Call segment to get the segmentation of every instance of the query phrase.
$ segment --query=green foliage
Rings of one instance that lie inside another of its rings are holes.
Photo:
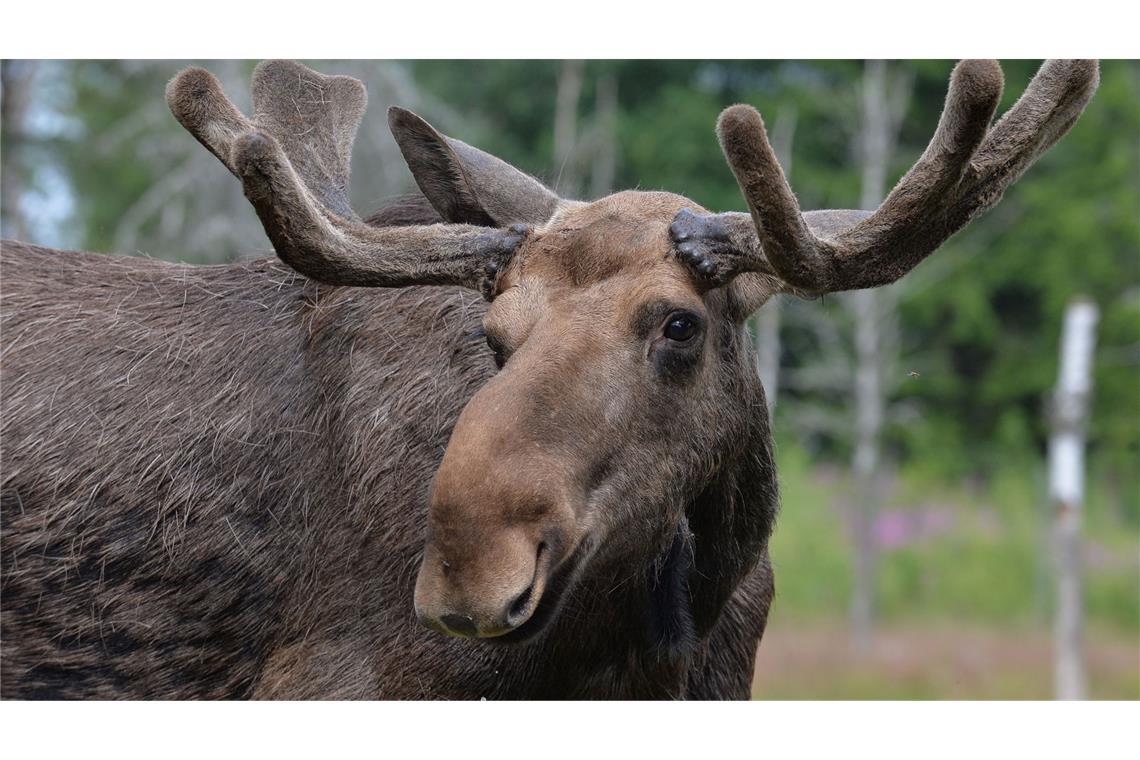
[[[897,473],[890,497],[884,501],[879,512],[915,516],[927,511],[944,519],[930,534],[920,534],[901,545],[884,547],[879,554],[876,603],[885,622],[917,618],[952,619],[962,624],[1032,625],[1050,619],[1053,600],[1048,535],[1051,525],[1044,492],[1044,471],[1040,468],[1002,469],[985,481],[949,486],[920,468],[905,468]],[[780,614],[794,618],[826,618],[844,614],[850,591],[851,543],[847,535],[850,485],[840,471],[816,466],[793,441],[779,446],[782,504],[780,518],[771,545]],[[1105,486],[1094,484],[1086,510],[1084,573],[1085,609],[1090,626],[1140,634],[1140,560],[1136,557],[1136,529],[1122,524]]]
[[[471,129],[455,136],[551,182],[557,174],[550,161],[556,86],[559,65],[558,61],[417,61],[411,66],[417,83],[461,116]]]
[[[909,360],[924,371],[922,382],[904,384],[901,396],[916,401],[933,425],[896,431],[896,440],[909,457],[938,460],[940,450],[963,454],[947,458],[946,474],[955,475],[1005,465],[1029,452],[1041,453],[1047,433],[1045,403],[1056,378],[1060,323],[1065,303],[1082,294],[1094,299],[1102,311],[1096,366],[1097,387],[1090,433],[1094,459],[1103,458],[1128,481],[1131,494],[1140,494],[1136,463],[1140,451],[1140,386],[1137,382],[1140,340],[1140,152],[1139,70],[1135,63],[1105,62],[1100,90],[1075,128],[1016,185],[993,212],[946,245],[937,257],[956,263],[947,276],[910,299],[904,292],[901,317]],[[1020,92],[1020,85],[1032,72],[1018,65],[1011,74],[1006,100]],[[1134,520],[1140,517],[1140,506],[1134,497],[1127,507]]]
[[[786,614],[825,617],[843,612],[850,596],[852,559],[851,544],[845,533],[844,523],[834,499],[835,489],[811,464],[804,450],[792,444],[778,448],[779,469],[782,506],[771,547],[771,559],[777,581],[777,603]]]
[[[150,155],[144,146],[158,143],[164,135],[181,142],[184,138],[181,127],[169,116],[162,94],[166,83],[180,67],[171,66],[169,70],[122,61],[76,61],[68,70],[70,100],[58,106],[79,116],[77,133],[59,145],[60,157],[66,163],[84,233],[80,245],[86,249],[100,251],[114,250],[114,236],[120,220],[129,207],[176,166],[161,156]],[[139,103],[144,94],[149,102]]]

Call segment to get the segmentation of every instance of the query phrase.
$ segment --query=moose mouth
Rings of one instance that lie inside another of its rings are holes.
[[[579,575],[579,571],[584,565],[587,554],[586,541],[581,541],[575,549],[553,572],[539,601],[530,617],[523,623],[506,633],[483,640],[496,645],[516,645],[530,641],[545,630],[558,613]]]

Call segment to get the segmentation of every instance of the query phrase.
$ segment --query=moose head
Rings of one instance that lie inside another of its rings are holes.
[[[216,80],[201,68],[184,71],[168,87],[168,100],[178,120],[239,178],[279,256],[294,269],[324,284],[372,287],[447,285],[480,289],[490,302],[482,319],[487,345],[499,369],[470,399],[455,426],[430,492],[426,542],[414,595],[421,621],[445,633],[508,642],[529,639],[555,618],[566,595],[585,578],[608,578],[611,585],[642,568],[702,566],[702,553],[738,551],[756,561],[771,528],[776,499],[766,409],[743,322],[775,292],[805,296],[884,285],[897,280],[983,211],[1075,122],[1099,81],[1095,61],[1048,61],[1015,105],[991,127],[1004,79],[996,61],[963,61],[954,70],[939,125],[927,149],[877,210],[801,211],[767,140],[761,116],[746,104],[727,108],[716,125],[720,144],[748,205],[749,213],[710,213],[690,199],[664,192],[625,191],[591,202],[562,199],[525,173],[435,129],[408,110],[389,109],[389,124],[421,192],[445,223],[402,227],[371,227],[354,214],[347,200],[350,149],[366,103],[363,86],[348,77],[326,77],[291,62],[264,62],[253,74],[254,117],[247,119],[223,95]],[[742,519],[734,510],[763,512],[760,526],[728,547],[704,540],[709,532]],[[748,491],[722,510],[702,497],[717,488]],[[743,468],[760,473],[746,488],[731,474]]]

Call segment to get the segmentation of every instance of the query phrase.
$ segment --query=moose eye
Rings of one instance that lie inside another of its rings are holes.
[[[664,336],[670,340],[677,342],[686,342],[696,335],[698,328],[698,323],[695,317],[691,315],[683,313],[671,315],[664,328]]]

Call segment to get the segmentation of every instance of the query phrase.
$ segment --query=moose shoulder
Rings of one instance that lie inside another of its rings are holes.
[[[236,111],[207,72],[191,68],[172,81],[166,96],[177,119],[239,179],[280,259],[217,267],[194,267],[52,250],[6,241],[3,246],[2,690],[5,697],[564,698],[746,698],[773,591],[767,546],[778,503],[766,409],[742,322],[775,291],[808,295],[896,280],[984,209],[1073,123],[1097,85],[1095,62],[1047,62],[1012,111],[990,128],[1002,76],[993,62],[963,62],[954,71],[943,117],[930,148],[876,212],[800,212],[767,143],[759,114],[741,105],[725,111],[717,131],[751,213],[710,214],[688,199],[667,193],[623,192],[589,203],[561,199],[527,175],[395,108],[388,121],[422,194],[360,220],[347,202],[348,158],[365,101],[361,83],[278,61],[259,65],[253,80],[254,117]]]

